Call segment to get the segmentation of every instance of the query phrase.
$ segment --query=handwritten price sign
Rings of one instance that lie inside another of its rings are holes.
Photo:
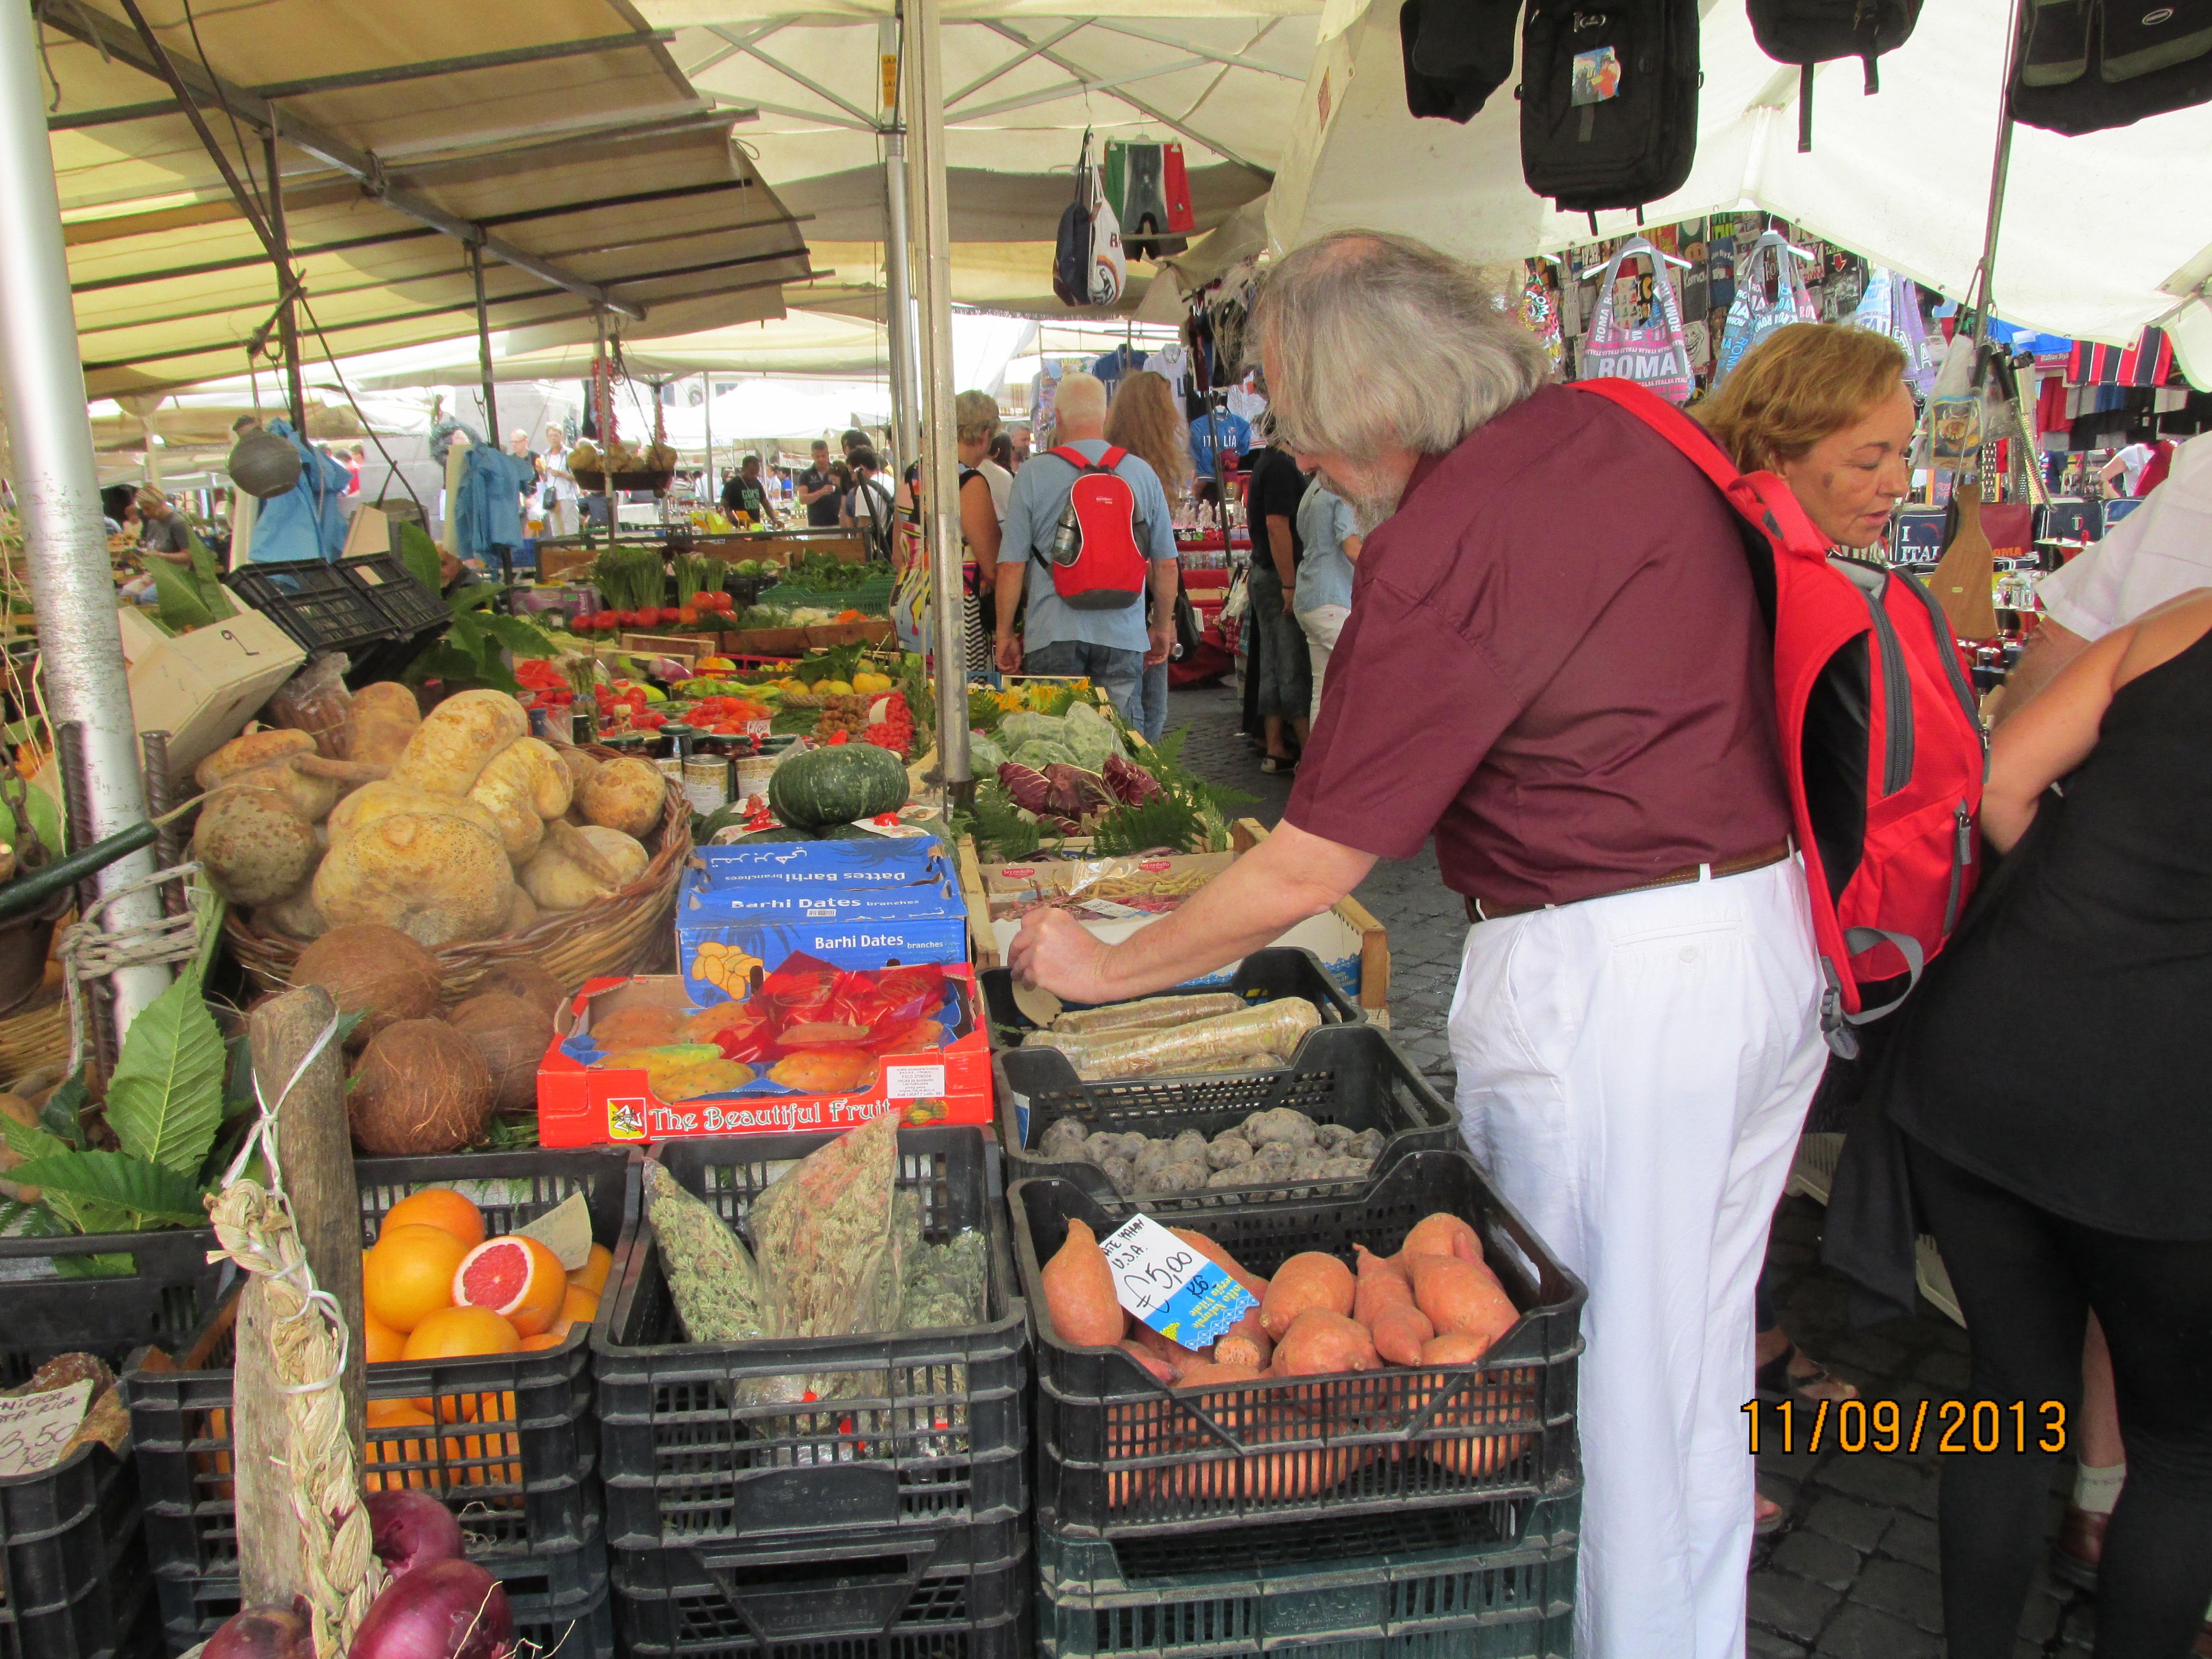
[[[88,1380],[44,1393],[0,1399],[0,1478],[39,1473],[55,1464],[84,1418],[94,1385]]]
[[[1227,1272],[1149,1218],[1139,1214],[1102,1240],[1102,1248],[1114,1274],[1119,1305],[1156,1331],[1186,1347],[1201,1348],[1216,1340],[1256,1304],[1256,1299]]]

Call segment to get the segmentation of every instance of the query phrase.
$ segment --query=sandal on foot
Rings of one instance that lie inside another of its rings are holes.
[[[1787,1520],[1787,1511],[1778,1504],[1760,1493],[1754,1496],[1754,1536],[1759,1537],[1770,1536],[1782,1529]]]
[[[1823,1400],[1838,1401],[1859,1398],[1857,1389],[1829,1372],[1826,1368],[1802,1353],[1793,1342],[1774,1358],[1758,1367],[1755,1373],[1755,1393],[1758,1399],[1771,1403],[1786,1402],[1809,1410],[1817,1410]],[[1796,1375],[1790,1369],[1793,1362],[1802,1358],[1812,1367],[1810,1372]],[[1826,1385],[1844,1391],[1840,1394],[1825,1394],[1820,1391]]]

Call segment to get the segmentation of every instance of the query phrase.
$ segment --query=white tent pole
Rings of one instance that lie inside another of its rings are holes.
[[[900,465],[919,455],[920,410],[915,374],[910,271],[911,242],[908,213],[909,183],[906,149],[907,128],[901,118],[898,76],[887,76],[884,90],[891,94],[881,115],[880,136],[884,145],[886,218],[884,255],[887,294],[886,338],[890,356],[893,448]],[[902,25],[888,20],[878,27],[879,54],[902,64]]]
[[[2008,10],[2009,39],[2004,61],[2004,79],[1999,89],[1999,126],[1985,224],[1984,240],[1978,271],[1978,294],[1974,336],[1978,346],[1986,341],[1993,295],[1995,265],[2014,125],[2010,111],[2009,96],[2021,39],[2019,0]]]
[[[702,410],[706,459],[706,470],[702,494],[706,504],[711,507],[719,504],[719,483],[714,469],[714,453],[712,422],[713,386],[711,372],[702,372]]]
[[[969,805],[974,796],[969,742],[966,652],[952,361],[949,216],[945,142],[939,0],[905,0],[907,25],[902,57],[919,152],[916,172],[922,251],[920,270],[927,462],[923,469],[926,533],[931,567],[937,697],[938,754],[948,800]]]
[[[84,842],[104,839],[145,820],[147,811],[112,579],[46,116],[37,23],[29,7],[0,5],[0,399],[14,442],[15,487],[23,526],[50,711],[57,726],[75,722],[81,731],[88,823],[73,827]],[[118,1048],[131,1021],[172,982],[167,965],[144,965],[114,972],[113,1016]],[[124,931],[155,926],[163,915],[159,894],[149,887],[108,907],[109,927]],[[147,848],[112,863],[90,879],[102,895],[154,873],[155,854]]]

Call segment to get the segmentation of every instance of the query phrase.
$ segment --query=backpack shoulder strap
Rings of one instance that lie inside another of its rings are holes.
[[[1072,444],[1055,447],[1048,453],[1077,469],[1079,472],[1093,469],[1094,464]]]
[[[1110,445],[1108,449],[1103,453],[1096,465],[1098,470],[1111,471],[1116,469],[1127,453],[1125,448]]]
[[[1685,413],[1642,386],[1622,379],[1607,377],[1571,383],[1570,389],[1604,398],[1644,422],[1706,475],[1742,518],[1762,532],[1778,550],[1821,562],[1827,556],[1828,539],[1819,532],[1787,486],[1771,472],[1741,473],[1710,434]]]

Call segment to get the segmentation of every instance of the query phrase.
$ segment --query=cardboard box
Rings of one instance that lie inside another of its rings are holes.
[[[644,1006],[676,1009],[693,1005],[684,980],[664,975],[590,980],[556,1018],[555,1037],[541,1062],[538,1079],[540,1142],[546,1147],[632,1144],[690,1136],[845,1130],[892,1110],[915,1127],[994,1121],[990,1058],[981,1003],[971,970],[962,964],[945,970],[952,995],[947,1040],[939,1047],[884,1054],[866,1086],[839,1094],[805,1095],[779,1086],[765,1075],[733,1093],[671,1102],[655,1094],[643,1069],[594,1069],[588,1062],[601,1053],[591,1036],[593,1021],[625,1008]]]
[[[720,651],[724,655],[799,659],[808,654],[807,630],[804,626],[721,632],[719,635]]]
[[[873,837],[865,840],[714,845],[696,848],[691,861],[702,884],[708,889],[755,884],[798,890],[823,887],[878,888],[945,881],[950,871],[944,842],[933,837]]]
[[[843,968],[870,969],[931,963],[964,963],[968,957],[966,913],[956,887],[948,878],[897,889],[789,892],[749,886],[738,895],[714,895],[688,878],[678,898],[677,919],[678,969],[695,992],[706,1000],[727,992],[732,975],[773,974],[793,955],[810,955]],[[702,953],[713,966],[702,970]]]
[[[805,630],[809,648],[815,650],[823,650],[853,643],[884,644],[893,637],[893,626],[887,618],[866,618],[856,622],[808,625]]]
[[[252,609],[184,635],[168,635],[133,608],[118,611],[135,721],[138,730],[167,730],[172,770],[184,777],[204,757],[238,733],[275,690],[304,663],[306,654],[273,621]]]

